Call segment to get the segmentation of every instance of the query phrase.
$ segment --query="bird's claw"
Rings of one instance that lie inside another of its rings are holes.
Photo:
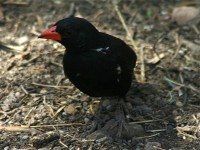
[[[128,131],[128,130],[126,122],[124,113],[122,108],[121,107],[120,105],[118,108],[117,106],[117,109],[115,113],[116,113],[115,120],[116,118],[116,120],[115,124],[110,128],[113,128],[118,127],[118,131],[116,135],[117,137],[121,137],[122,135],[122,133],[124,128],[127,133]]]

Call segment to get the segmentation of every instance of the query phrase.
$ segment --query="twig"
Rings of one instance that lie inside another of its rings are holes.
[[[60,140],[59,139],[59,143],[65,147],[68,148],[70,148]]]
[[[192,107],[200,108],[200,106],[191,104],[187,104]]]
[[[155,52],[156,56],[151,59],[147,60],[147,63],[152,64],[157,64],[161,59],[165,57],[165,54],[164,53],[156,54]]]
[[[194,139],[198,139],[198,138],[192,135],[185,133],[183,133],[179,131],[179,133],[177,133],[187,137]]]
[[[64,67],[59,63],[51,61],[51,63],[62,68]]]
[[[148,136],[146,136],[134,138],[135,139],[141,139],[154,137],[158,135],[160,135],[160,133],[158,133]]]
[[[44,87],[57,88],[70,88],[72,86],[61,86],[49,85],[37,83],[33,83],[31,84]]]
[[[24,118],[23,120],[25,121],[33,110],[37,108],[36,107],[32,107]]]
[[[89,106],[89,110],[93,113],[91,114],[95,114],[95,112],[93,108],[93,105],[91,103]]]
[[[158,150],[167,150],[165,149],[161,148],[157,146],[153,146],[153,149]]]
[[[6,43],[2,43],[0,40],[0,49],[7,52],[12,52],[18,54],[19,52],[6,45],[4,44]]]
[[[61,111],[66,107],[64,106],[60,107],[56,112],[56,114],[55,112],[52,118],[56,118]]]
[[[155,130],[146,130],[146,132],[154,133],[157,132],[163,132],[167,130],[168,129],[159,129]]]
[[[71,135],[67,134],[63,137],[65,138],[66,137],[70,137],[70,138],[75,140],[79,142],[94,142],[96,140],[90,139],[79,139]]]
[[[161,59],[160,56],[156,50],[156,48],[157,44],[161,43],[165,37],[165,34],[162,34],[154,44],[153,47],[152,51],[153,49],[153,51],[159,59]]]
[[[29,62],[35,61],[38,57],[39,59],[40,55],[37,55],[35,56],[29,60],[21,64],[21,65],[25,65],[31,63]]]
[[[126,32],[127,36],[128,36],[132,46],[133,46],[136,51],[138,51],[138,47],[136,45],[135,41],[134,41],[130,32],[121,13],[119,9],[118,8],[117,1],[114,0],[113,2],[114,8],[122,24],[122,25]],[[141,48],[140,53],[141,69],[141,82],[145,82],[145,65],[144,61],[143,48]]]
[[[199,129],[200,129],[200,127],[198,126],[185,126],[183,127],[176,127],[176,128],[178,131],[189,132]]]
[[[64,127],[77,126],[83,126],[86,124],[78,123],[71,123],[69,124],[61,124],[49,125],[45,125],[31,126],[24,126],[26,125],[18,126],[0,126],[0,130],[7,131],[14,131],[19,132],[21,131],[28,132],[31,130],[29,129],[36,128],[40,128],[55,127],[62,127],[66,126]]]
[[[135,42],[134,41],[128,28],[122,15],[118,8],[116,1],[114,0],[113,2],[114,8],[123,26],[123,27],[125,30],[131,42],[131,44],[134,48],[136,51],[138,49]]]
[[[171,65],[173,61],[176,57],[182,45],[182,42],[181,44],[179,36],[176,32],[175,39],[177,46],[175,53],[172,57],[170,61],[170,63]]]
[[[66,17],[69,17],[74,16],[75,12],[76,14],[76,10],[75,3],[73,1],[71,4],[70,2],[70,7],[68,12],[67,13]]]
[[[86,124],[78,123],[71,123],[67,124],[59,124],[49,125],[45,125],[31,126],[23,126],[23,125],[20,127],[27,128],[40,128],[53,127],[61,127],[66,126],[64,127],[77,126],[83,126]]]
[[[200,31],[198,29],[196,25],[192,25],[192,27],[199,37],[200,34]]]
[[[144,50],[143,46],[140,50],[140,54],[141,68],[141,73],[140,74],[141,78],[141,82],[144,83],[145,81],[145,66],[144,59],[144,55],[143,48]]]
[[[27,132],[36,131],[34,129],[19,127],[21,126],[0,126],[0,131],[4,131],[15,132]]]
[[[27,2],[17,2],[11,1],[7,1],[2,4],[4,5],[20,5],[24,6],[30,4]]]
[[[161,121],[161,119],[160,119],[156,120],[147,120],[141,121],[129,122],[129,124],[138,124],[147,123]]]
[[[170,79],[165,76],[164,79],[166,81],[170,83],[172,83],[179,86],[188,88],[198,93],[200,93],[200,91],[199,90],[195,88],[191,85],[186,86],[186,85],[179,83]]]
[[[25,89],[23,85],[20,85],[20,87],[27,96],[29,94],[27,90]]]

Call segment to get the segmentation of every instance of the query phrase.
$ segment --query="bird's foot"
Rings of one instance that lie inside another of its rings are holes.
[[[96,113],[94,115],[90,130],[88,132],[89,134],[97,130],[100,130],[103,126],[104,123],[105,125],[106,120],[110,119],[109,118],[109,116],[105,114],[101,113],[103,112],[102,103],[101,101],[100,103]]]
[[[124,101],[119,101],[117,105],[117,107],[115,113],[115,119],[116,121],[111,128],[119,127],[118,128],[118,130],[116,136],[118,137],[122,137],[123,130],[126,130],[124,131],[128,132],[127,124],[126,121],[125,114],[124,112],[126,108],[125,109],[125,105]]]
[[[89,134],[93,132],[102,128],[103,121],[100,119],[100,116],[95,116],[94,120],[92,122],[91,127],[88,132]]]
[[[114,137],[118,136],[116,137],[120,138],[128,133],[128,125],[126,121],[126,115],[128,114],[128,110],[124,101],[125,100],[121,100],[116,102],[114,110],[109,113],[102,113],[102,108],[101,104],[98,110],[94,116],[93,121],[88,132],[90,134],[96,131],[101,131],[109,136]],[[111,119],[112,118],[114,119]]]

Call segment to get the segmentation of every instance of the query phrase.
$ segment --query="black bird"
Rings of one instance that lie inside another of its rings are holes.
[[[57,41],[63,45],[66,49],[63,59],[63,65],[65,74],[69,79],[79,90],[88,95],[94,97],[104,97],[117,96],[123,100],[130,87],[132,81],[133,73],[133,69],[136,64],[137,57],[135,53],[125,42],[120,39],[110,35],[98,31],[91,23],[86,20],[82,18],[74,17],[70,17],[61,20],[56,23],[50,28],[42,33],[39,37],[42,38],[49,39]]]

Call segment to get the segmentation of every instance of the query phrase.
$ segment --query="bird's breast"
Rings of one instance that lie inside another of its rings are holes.
[[[92,50],[92,52],[76,54],[71,54],[65,53],[63,61],[63,65],[65,74],[75,86],[85,93],[89,95],[96,96],[112,96],[117,94],[119,90],[120,86],[119,86],[121,71],[122,73],[122,69],[120,66],[117,62],[117,61],[111,58],[106,55],[99,52],[93,52]]]

